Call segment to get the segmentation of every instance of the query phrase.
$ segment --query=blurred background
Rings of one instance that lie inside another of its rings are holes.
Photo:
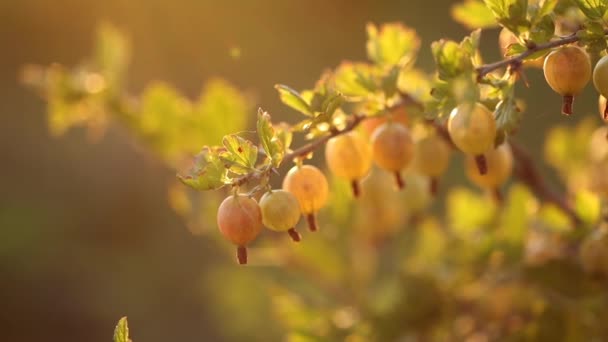
[[[117,318],[128,315],[134,341],[246,341],[258,336],[260,340],[276,340],[282,334],[262,305],[244,304],[267,301],[255,279],[264,267],[239,268],[240,272],[253,279],[241,294],[225,293],[224,283],[232,280],[216,270],[238,268],[213,239],[193,235],[167,204],[167,186],[174,181],[174,175],[149,155],[133,147],[127,133],[114,127],[98,143],[91,143],[82,129],[72,130],[60,138],[51,138],[46,125],[44,101],[18,83],[19,70],[25,63],[75,65],[92,50],[95,29],[100,21],[112,23],[131,38],[133,56],[128,75],[128,90],[137,95],[149,81],[164,80],[194,99],[207,79],[222,76],[251,95],[256,106],[261,105],[277,118],[288,120],[293,113],[280,104],[273,84],[284,83],[298,89],[310,87],[325,68],[336,66],[342,59],[365,60],[365,23],[399,21],[417,29],[423,43],[417,65],[428,72],[433,69],[429,43],[443,37],[458,40],[468,32],[450,18],[450,0],[377,1],[294,1],[108,0],[104,1],[60,0],[0,1],[0,222],[0,326],[4,341],[109,341]],[[542,151],[543,132],[555,122],[567,122],[558,114],[559,100],[543,82],[540,70],[527,73],[535,93],[529,101],[519,137],[536,156]],[[575,104],[577,113],[596,113],[596,97],[589,88]],[[488,61],[499,58],[495,30],[483,35],[484,56]],[[455,182],[463,181],[463,174],[457,163],[448,177]],[[218,305],[218,296],[234,303],[229,306]],[[215,229],[215,216],[208,217],[209,224]],[[258,317],[269,317],[261,328]]]

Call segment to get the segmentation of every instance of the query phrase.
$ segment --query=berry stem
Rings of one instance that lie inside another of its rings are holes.
[[[315,214],[313,213],[311,213],[306,215],[306,219],[308,223],[309,229],[312,232],[314,232],[318,230],[318,228]]]
[[[400,190],[404,188],[405,186],[405,182],[402,177],[401,173],[398,171],[394,173],[394,176],[397,188]]]
[[[358,180],[352,180],[351,182],[351,186],[352,192],[354,197],[357,198],[360,196],[360,186]]]
[[[289,235],[294,242],[300,242],[301,240],[301,235],[294,229],[296,228],[292,228],[287,231]]]
[[[565,95],[564,97],[563,95],[562,106],[562,114],[569,115],[571,115],[573,112],[573,105],[574,97],[571,95]]]
[[[430,185],[429,191],[430,189],[430,193],[432,196],[436,196],[438,192],[439,188],[439,179],[436,177],[431,177],[430,180],[429,187]]]
[[[243,265],[247,264],[247,250],[245,246],[238,246],[237,249],[237,259],[239,264]]]
[[[604,106],[603,118],[604,120],[608,120],[608,100],[605,107]]]
[[[487,161],[484,155],[482,154],[475,156],[475,161],[480,174],[484,176],[487,172]]]
[[[502,193],[500,189],[499,188],[495,188],[490,191],[492,191],[492,195],[495,201],[500,204],[501,203],[503,202],[504,198]]]

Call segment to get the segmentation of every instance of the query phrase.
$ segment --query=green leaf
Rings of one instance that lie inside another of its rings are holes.
[[[555,8],[559,1],[560,0],[544,0],[543,2],[542,0],[539,9],[537,13],[537,18],[543,18],[543,17],[551,15],[554,11]]]
[[[229,180],[227,176],[227,168],[220,158],[220,152],[218,148],[203,147],[200,153],[196,156],[192,167],[184,174],[178,174],[177,176],[180,181],[189,186],[197,190],[211,190],[220,188],[226,184]]]
[[[232,172],[239,174],[245,174],[251,172],[255,167],[257,161],[258,149],[252,142],[235,134],[224,136],[223,145],[225,147],[226,151],[220,154],[220,159],[228,164],[228,169]]]
[[[449,193],[447,200],[447,214],[448,220],[454,233],[460,238],[467,239],[481,230],[493,220],[496,209],[496,205],[482,196],[475,193],[469,190],[461,188],[456,188]]]
[[[377,82],[378,73],[371,65],[363,63],[342,62],[333,74],[333,80],[337,91],[338,91],[350,97],[366,97],[370,96],[379,89],[378,80]]]
[[[555,26],[553,18],[549,15],[547,15],[538,20],[538,22],[533,26],[531,28],[528,34],[529,39],[537,44],[547,42],[554,36],[555,32]]]
[[[608,8],[608,3],[604,0],[574,0],[574,2],[578,7],[585,15],[587,17],[592,20],[598,20],[602,19],[606,12]]]
[[[310,103],[305,100],[300,93],[289,87],[285,85],[277,84],[275,87],[279,93],[281,101],[286,105],[308,116],[312,116],[313,112],[310,106]]]
[[[272,125],[270,115],[266,112],[265,112],[260,108],[258,112],[257,131],[262,147],[267,155],[270,159],[274,167],[278,167],[281,163],[285,152],[285,148],[281,139],[276,134],[275,130]]]
[[[415,30],[409,28],[399,23],[390,23],[382,25],[379,30],[375,25],[370,23],[367,27],[368,40],[366,45],[367,49],[368,58],[378,65],[384,66],[399,65],[403,66],[414,60],[418,51],[420,44],[420,40],[417,35]]]
[[[598,53],[607,48],[606,38],[603,26],[599,23],[595,22],[588,22],[584,30],[578,31],[577,34],[580,38],[580,42],[584,45],[588,51]]]
[[[530,22],[527,20],[528,2],[527,0],[483,0],[486,5],[492,12],[499,23],[513,32],[518,34],[526,30],[530,26]]]
[[[132,341],[129,337],[129,330],[128,326],[127,317],[122,317],[118,322],[115,328],[113,337],[113,341],[116,342],[132,342]]]
[[[454,20],[462,24],[469,29],[486,28],[493,28],[499,26],[491,10],[480,0],[466,0],[465,2],[453,5],[451,12]]]

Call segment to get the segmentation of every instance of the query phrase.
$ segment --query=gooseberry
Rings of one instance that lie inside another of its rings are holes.
[[[369,136],[373,134],[378,127],[384,124],[390,120],[396,123],[402,124],[404,126],[409,127],[409,117],[406,110],[404,106],[398,106],[390,110],[389,116],[382,116],[372,117],[368,118],[361,123],[361,126],[364,132]]]
[[[608,56],[604,56],[597,62],[593,71],[593,82],[596,89],[604,98],[608,95]],[[600,107],[601,114],[604,120],[608,120],[608,109],[604,100],[604,105]]]
[[[584,88],[591,78],[591,63],[588,55],[584,50],[576,46],[571,45],[559,48],[553,51],[546,57],[543,68],[545,77],[547,82],[552,89],[563,97],[562,106],[562,113],[568,115],[572,114],[572,107],[574,96],[578,95]]]
[[[470,181],[483,189],[496,190],[510,177],[513,167],[513,158],[510,146],[506,142],[495,148],[489,150],[484,154],[487,161],[487,173],[482,175],[477,172],[476,163],[473,157],[467,157],[465,165],[466,174]]]
[[[486,162],[484,153],[493,147],[496,134],[496,124],[492,112],[480,103],[471,104],[465,103],[453,109],[448,120],[447,129],[452,140],[455,145],[466,154],[474,156],[480,174],[485,174],[486,170]]]
[[[442,137],[434,134],[425,137],[418,141],[416,144],[413,163],[415,169],[422,174],[430,177],[430,193],[434,195],[437,193],[438,187],[438,179],[445,171],[449,165],[449,163],[451,148]]]
[[[328,198],[329,188],[327,180],[324,174],[315,166],[307,165],[298,166],[296,165],[287,173],[283,181],[283,189],[293,194],[298,201],[300,208],[302,214],[306,216],[310,231],[317,231],[316,214],[326,203]]]
[[[283,190],[273,190],[264,194],[261,199],[259,204],[261,209],[263,225],[272,230],[282,232],[286,231],[295,242],[301,241],[301,236],[295,229],[301,215],[300,206],[296,197],[290,192]]]
[[[325,156],[328,167],[332,173],[341,178],[347,179],[351,182],[352,190],[355,197],[358,197],[360,193],[359,180],[366,176],[371,167],[372,159],[372,150],[368,141],[355,131],[352,131],[345,134],[340,135],[330,139],[326,145]]]
[[[257,237],[263,228],[261,210],[255,199],[243,194],[237,194],[227,197],[221,204],[217,213],[217,222],[221,233],[231,242],[237,246],[237,259],[240,264],[247,264],[247,253],[246,246]]]
[[[392,122],[387,122],[376,129],[372,136],[372,144],[373,158],[376,164],[381,168],[393,173],[399,189],[403,188],[404,184],[401,174],[401,170],[408,166],[414,155],[414,143],[408,129],[404,126],[400,124]]]

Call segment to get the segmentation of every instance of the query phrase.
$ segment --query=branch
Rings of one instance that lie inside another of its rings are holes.
[[[324,144],[329,140],[334,137],[345,134],[353,130],[363,121],[368,117],[360,115],[353,115],[352,118],[342,130],[333,130],[330,134],[318,139],[299,148],[284,156],[283,161],[290,161],[296,158],[304,156],[312,152]]]
[[[492,63],[483,65],[475,69],[477,70],[479,80],[489,73],[500,68],[510,66],[516,68],[522,65],[525,58],[538,52],[541,51],[573,43],[579,41],[580,37],[575,33],[571,34],[571,35],[552,41],[542,44],[537,45],[532,42],[528,47],[528,49],[520,54],[510,58]],[[608,36],[608,28],[603,32]]]

